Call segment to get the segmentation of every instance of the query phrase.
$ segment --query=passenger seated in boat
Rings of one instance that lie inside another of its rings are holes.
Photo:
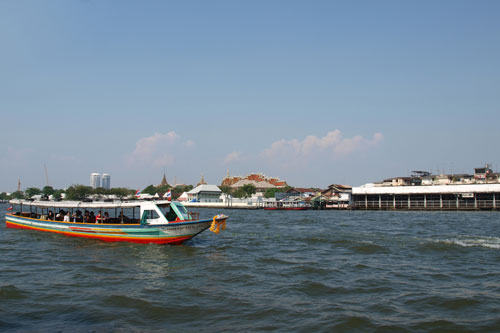
[[[54,220],[54,215],[52,211],[50,209],[47,216],[47,220]]]
[[[71,214],[70,216],[70,212],[68,209],[68,212],[64,215],[63,220],[65,222],[70,222]]]
[[[83,218],[82,213],[79,209],[78,211],[77,209],[76,214],[75,222],[81,222],[79,223],[83,222]]]
[[[89,223],[90,218],[89,211],[85,210],[85,213],[83,217],[83,222],[85,223]]]
[[[96,223],[102,223],[103,219],[102,213],[101,210],[99,210],[97,215],[96,218]]]
[[[171,206],[169,211],[170,212],[168,212],[166,217],[168,221],[175,221],[177,217],[177,215],[174,210],[173,210]]]
[[[107,223],[110,222],[109,213],[107,212],[105,212],[103,217],[102,219],[103,223]]]
[[[56,220],[59,221],[63,221],[65,214],[64,210],[61,209],[57,215],[56,216]]]
[[[123,211],[121,211],[119,217],[118,217],[120,222],[128,222],[129,220],[129,218],[123,214]]]
[[[97,223],[96,220],[96,218],[93,211],[91,212],[90,213],[88,223]]]

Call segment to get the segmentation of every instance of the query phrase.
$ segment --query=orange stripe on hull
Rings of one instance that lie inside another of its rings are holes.
[[[122,237],[94,234],[96,235],[83,234],[80,232],[71,232],[56,230],[46,229],[37,227],[29,226],[8,221],[6,221],[6,226],[10,228],[32,230],[34,230],[55,233],[73,237],[79,237],[93,239],[98,239],[103,241],[112,242],[128,242],[146,244],[154,243],[155,244],[174,244],[172,245],[180,244],[194,236],[174,237],[157,237],[153,238],[149,237]]]

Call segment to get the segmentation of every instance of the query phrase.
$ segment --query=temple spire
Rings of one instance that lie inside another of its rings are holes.
[[[165,172],[164,173],[162,180],[160,184],[160,186],[164,186],[168,185],[168,181],[167,183]]]
[[[201,179],[199,183],[198,182],[197,186],[202,185],[206,185],[207,183],[205,182],[203,174],[201,174]]]

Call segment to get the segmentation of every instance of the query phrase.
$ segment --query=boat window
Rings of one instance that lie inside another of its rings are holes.
[[[164,211],[162,211],[168,221],[173,221],[177,219],[180,220],[190,220],[188,213],[186,209],[182,204],[176,202],[172,202]]]
[[[160,217],[156,211],[154,210],[146,210],[145,213],[147,213],[147,217],[145,218],[150,219],[156,219],[160,218]]]
[[[186,208],[182,204],[175,202],[174,201],[171,205],[181,220],[189,220],[188,212],[187,212]]]

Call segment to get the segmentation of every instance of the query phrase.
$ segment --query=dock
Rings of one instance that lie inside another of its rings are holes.
[[[498,211],[500,207],[500,184],[443,185],[393,186],[353,187],[352,192],[351,208],[357,210],[464,210],[475,211],[480,210]]]

